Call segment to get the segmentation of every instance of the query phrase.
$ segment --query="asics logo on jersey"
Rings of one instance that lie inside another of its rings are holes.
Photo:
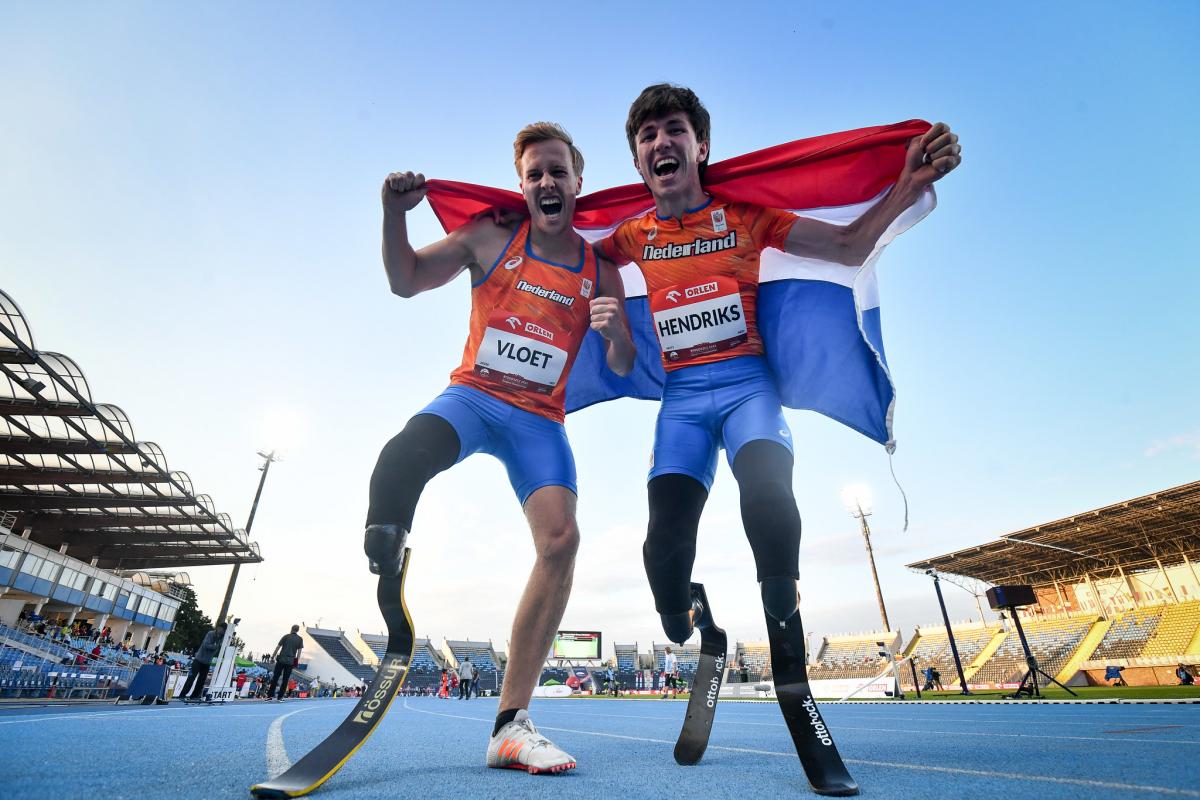
[[[672,302],[677,302],[681,294],[676,290],[670,290],[666,295],[667,299]]]
[[[507,270],[512,270],[521,265],[523,261],[523,257],[517,256],[512,258],[503,264],[503,267]]]
[[[714,281],[698,286],[686,288],[685,293],[688,298],[693,298],[698,297],[718,291],[718,284]]]
[[[517,316],[511,316],[504,321],[514,330],[520,327],[521,321]]]
[[[554,290],[543,287],[539,285],[532,284],[521,278],[516,285],[517,290],[528,292],[535,295],[555,302],[567,307],[573,306],[576,298],[564,295]]]
[[[737,231],[730,231],[726,236],[712,238],[697,237],[694,241],[686,243],[671,243],[658,247],[648,244],[643,247],[643,260],[647,261],[673,259],[702,255],[733,249],[737,247]]]

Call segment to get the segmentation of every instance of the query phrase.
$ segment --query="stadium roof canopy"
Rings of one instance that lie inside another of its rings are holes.
[[[1042,585],[1080,578],[1089,574],[1107,575],[1123,571],[1138,572],[1188,560],[1200,560],[1200,481],[1198,481],[1015,532],[994,541],[907,565],[911,570],[934,570],[994,584],[1019,584]]]
[[[84,373],[67,355],[37,350],[29,325],[16,303],[0,290],[0,515],[16,534],[29,529],[29,539],[56,550],[65,545],[67,554],[105,569],[137,570],[255,562],[262,561],[258,546],[223,513],[218,513],[210,496],[196,493],[187,473],[171,470],[161,449],[153,442],[138,442],[126,414],[115,405],[94,402]]]

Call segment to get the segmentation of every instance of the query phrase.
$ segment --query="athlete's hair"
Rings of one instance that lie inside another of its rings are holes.
[[[292,633],[297,633],[299,630],[299,625],[294,625],[290,628]]]
[[[699,142],[710,142],[711,121],[709,113],[695,93],[688,88],[667,83],[662,83],[646,87],[631,105],[626,124],[626,135],[631,152],[636,160],[637,154],[636,138],[639,129],[648,119],[678,112],[686,114]],[[698,165],[700,178],[703,180],[708,158]]]
[[[576,178],[582,176],[584,168],[584,158],[567,131],[556,123],[542,121],[533,123],[526,126],[518,133],[513,145],[514,151],[514,164],[519,177],[521,173],[521,159],[528,146],[540,142],[554,140],[562,141],[568,146]]]

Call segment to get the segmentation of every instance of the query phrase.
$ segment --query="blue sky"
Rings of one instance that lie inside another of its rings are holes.
[[[1011,5],[940,12],[879,4],[582,4],[578,9],[516,4],[61,4],[0,5],[0,138],[0,284],[27,312],[40,348],[71,354],[88,374],[96,399],[123,406],[140,438],[153,441],[233,518],[244,519],[255,487],[256,449],[283,446],[285,460],[273,470],[254,529],[268,561],[246,571],[234,603],[252,650],[270,646],[292,621],[374,630],[380,627],[359,546],[368,475],[380,446],[442,388],[460,356],[469,300],[466,280],[406,302],[389,295],[379,259],[379,182],[392,169],[515,188],[510,141],[524,123],[550,118],[570,129],[586,156],[585,191],[636,180],[622,130],[628,104],[644,85],[666,79],[693,87],[713,112],[713,160],[806,136],[918,117],[949,122],[963,139],[965,165],[939,185],[938,211],[890,247],[880,264],[885,340],[898,387],[896,468],[912,503],[908,533],[882,448],[820,416],[789,411],[799,455],[794,482],[805,523],[802,568],[807,625],[820,636],[878,625],[861,540],[837,497],[843,484],[865,481],[876,494],[875,546],[892,621],[907,631],[938,616],[928,584],[902,564],[1090,508],[1193,480],[1200,471],[1200,397],[1193,307],[1200,288],[1190,250],[1200,171],[1196,157],[1199,10],[1192,3]],[[522,517],[496,461],[477,456],[431,484],[417,515],[409,604],[421,635],[504,639],[531,554]],[[576,414],[567,423],[580,467],[582,552],[566,628],[603,628],[608,641],[661,639],[639,560],[654,404],[623,400]],[[731,476],[723,466],[703,521],[696,578],[707,581],[722,624],[736,637],[761,638],[761,618]],[[191,570],[210,615],[218,608],[227,568]],[[425,244],[441,234],[426,206],[412,214],[412,240]],[[954,617],[975,613],[968,594],[948,589]],[[291,420],[295,433],[271,433],[267,418]]]

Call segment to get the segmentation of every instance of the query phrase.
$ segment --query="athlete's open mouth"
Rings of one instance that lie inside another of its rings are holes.
[[[679,168],[679,163],[674,157],[665,157],[655,162],[653,166],[654,174],[659,177],[664,177],[674,174]]]
[[[561,212],[564,204],[560,198],[546,197],[539,200],[539,207],[543,214],[547,216],[553,216]]]

